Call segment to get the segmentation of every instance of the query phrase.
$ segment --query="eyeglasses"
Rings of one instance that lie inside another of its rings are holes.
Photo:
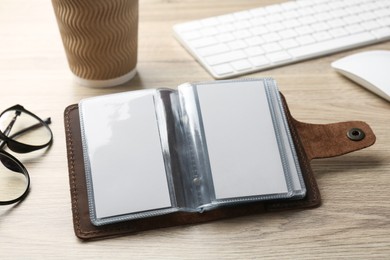
[[[25,109],[20,105],[16,105],[7,109],[0,114],[0,201],[0,205],[6,205],[15,203],[24,199],[28,193],[30,185],[30,178],[26,169],[20,161],[3,149],[7,145],[10,150],[17,153],[27,153],[47,147],[53,142],[53,135],[51,130],[48,126],[51,122],[50,118],[43,120],[34,114]]]

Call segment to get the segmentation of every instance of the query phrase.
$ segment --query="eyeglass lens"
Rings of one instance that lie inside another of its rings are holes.
[[[15,161],[11,158],[4,154],[0,154],[0,201],[9,201],[14,200],[18,198],[23,195],[27,188],[28,184],[28,179],[24,174],[24,170],[20,164]]]
[[[29,114],[22,111],[14,110],[10,110],[1,115],[0,120],[0,131],[6,135],[10,138],[14,140],[24,144],[37,146],[45,144],[50,141],[51,133],[47,126],[43,125],[41,121]]]

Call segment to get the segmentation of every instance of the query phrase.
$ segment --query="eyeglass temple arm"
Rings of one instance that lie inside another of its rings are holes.
[[[15,133],[10,136],[7,137],[12,138],[19,136],[31,130],[33,130],[37,128],[42,127],[42,124],[40,123],[38,123],[23,129]],[[51,119],[50,117],[44,120],[42,121],[48,125],[51,124]],[[2,148],[5,146],[6,142],[2,141],[0,141],[0,148]],[[12,127],[14,120],[13,120],[7,128],[5,132],[6,133],[8,134],[7,131],[7,129]],[[8,131],[9,132],[10,129]]]
[[[3,133],[4,133],[4,135],[8,136],[8,135],[12,128],[18,116],[20,116],[21,112],[20,111],[16,111],[15,115],[12,119],[8,126],[6,128]]]

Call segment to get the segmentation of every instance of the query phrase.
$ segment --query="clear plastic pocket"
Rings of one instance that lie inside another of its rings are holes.
[[[199,212],[221,206],[254,201],[281,199],[294,199],[305,195],[305,188],[294,146],[276,84],[272,79],[250,79],[246,80],[220,81],[180,85],[177,90],[164,89],[135,91],[87,99],[80,102],[80,115],[91,220],[97,226],[127,220],[167,214],[178,211]]]

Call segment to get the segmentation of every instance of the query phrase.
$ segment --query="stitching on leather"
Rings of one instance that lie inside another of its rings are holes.
[[[71,187],[72,203],[73,203],[72,207],[74,215],[75,225],[77,232],[81,234],[86,235],[97,233],[101,233],[98,231],[83,231],[81,227],[80,218],[80,212],[78,206],[78,196],[79,196],[76,183],[76,174],[75,169],[74,150],[72,130],[70,124],[70,114],[73,110],[78,109],[78,105],[73,105],[67,109],[65,114],[66,122],[66,128],[68,144],[68,153],[70,164],[69,168],[71,179]]]
[[[69,168],[71,179],[71,189],[72,203],[73,203],[72,207],[75,219],[77,231],[82,232],[80,228],[80,219],[78,206],[78,198],[77,200],[78,195],[76,183],[75,169],[74,158],[74,150],[72,132],[70,124],[70,112],[78,108],[74,105],[66,109],[65,116],[66,124],[67,142],[68,148]]]
[[[70,114],[73,110],[78,109],[78,105],[71,105],[65,112],[65,116],[67,139],[68,152],[69,160],[69,170],[71,178],[71,186],[72,206],[77,233],[84,235],[90,235],[104,233],[108,233],[104,230],[86,231],[82,230],[80,219],[80,212],[78,206],[78,196],[79,196],[76,183],[77,183],[76,171],[75,171],[74,148],[72,131],[70,123]],[[131,225],[127,225],[121,228],[111,228],[109,232],[122,231],[131,231],[130,226]]]

